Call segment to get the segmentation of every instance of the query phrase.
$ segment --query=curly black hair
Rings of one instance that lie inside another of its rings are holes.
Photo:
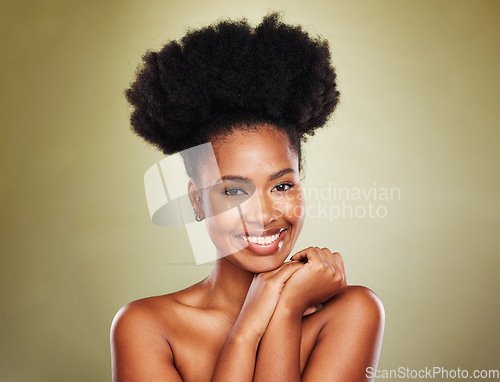
[[[335,71],[331,64],[328,42],[319,38],[312,38],[299,26],[288,25],[281,21],[279,13],[273,12],[264,17],[261,23],[253,29],[245,18],[237,21],[227,20],[195,30],[191,30],[179,41],[170,41],[159,51],[147,51],[143,57],[143,63],[137,70],[135,80],[125,92],[126,98],[134,108],[131,117],[131,125],[134,132],[156,146],[165,154],[172,154],[211,141],[222,134],[226,134],[236,126],[249,126],[256,123],[268,123],[286,133],[292,146],[301,158],[301,143],[319,127],[323,126],[339,101]]]

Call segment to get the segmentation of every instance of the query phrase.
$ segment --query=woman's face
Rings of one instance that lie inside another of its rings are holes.
[[[206,221],[208,232],[217,250],[218,257],[223,257],[239,267],[255,273],[271,270],[280,266],[288,256],[302,228],[304,219],[304,205],[303,194],[299,176],[299,162],[297,154],[291,149],[287,135],[268,125],[259,125],[254,131],[236,130],[230,135],[217,140],[213,144],[216,165],[207,161],[200,164],[199,170],[201,187],[201,204]]]

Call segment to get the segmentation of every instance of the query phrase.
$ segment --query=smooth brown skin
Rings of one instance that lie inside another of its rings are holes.
[[[235,130],[232,135],[213,144],[220,175],[236,175],[248,178],[256,185],[255,197],[242,205],[245,226],[249,231],[284,227],[288,230],[281,248],[271,255],[259,256],[244,248],[234,253],[234,236],[241,225],[240,216],[231,212],[214,216],[210,212],[220,194],[200,194],[194,182],[189,183],[190,196],[194,209],[207,218],[207,227],[219,255],[212,273],[201,282],[176,293],[142,299],[128,304],[118,312],[112,324],[111,341],[113,382],[206,381],[343,381],[366,381],[365,368],[377,366],[384,328],[384,311],[381,302],[373,292],[361,286],[348,286],[342,257],[326,248],[310,247],[296,253],[289,262],[285,262],[303,225],[303,201],[298,169],[298,157],[289,147],[287,136],[266,124],[253,131]],[[200,180],[203,186],[214,183],[214,174],[207,165]],[[284,169],[291,169],[278,178],[270,181],[270,176]],[[323,308],[312,314],[317,303],[323,303]]]

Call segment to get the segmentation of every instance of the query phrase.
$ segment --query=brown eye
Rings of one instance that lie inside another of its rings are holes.
[[[295,185],[292,183],[282,183],[277,185],[272,189],[281,192],[287,191],[293,187]]]
[[[228,188],[224,189],[224,194],[228,196],[235,196],[248,195],[244,190],[237,188]]]

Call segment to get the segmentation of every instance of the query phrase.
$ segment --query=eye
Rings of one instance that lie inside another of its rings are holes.
[[[236,196],[247,195],[247,192],[241,189],[237,188],[225,188],[223,191],[224,195],[231,196]]]
[[[295,185],[292,183],[281,183],[277,185],[272,189],[280,192],[284,192],[287,191],[293,187]]]

